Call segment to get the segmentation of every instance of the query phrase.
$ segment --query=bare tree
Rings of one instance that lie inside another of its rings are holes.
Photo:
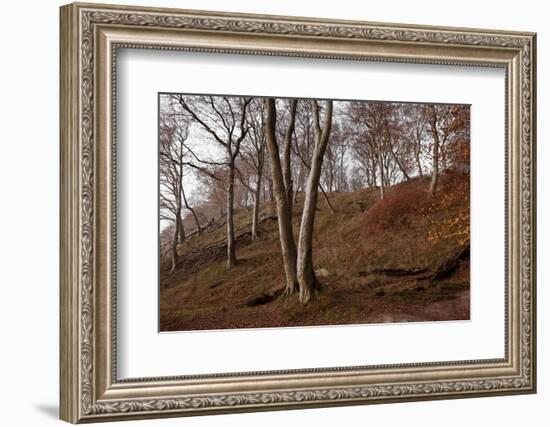
[[[424,111],[425,119],[428,123],[432,138],[432,176],[430,184],[430,194],[435,194],[437,187],[440,169],[445,170],[448,166],[448,147],[458,140],[462,138],[466,135],[469,140],[469,126],[466,126],[470,114],[465,114],[468,110],[465,106],[429,104],[425,106]]]
[[[186,114],[190,116],[194,121],[212,141],[218,144],[225,153],[225,158],[223,162],[209,161],[205,160],[199,156],[188,146],[186,147],[193,157],[194,161],[187,163],[203,173],[214,176],[205,165],[226,167],[225,185],[226,189],[227,263],[227,268],[233,268],[237,262],[235,246],[234,207],[234,198],[236,167],[236,159],[240,152],[241,144],[247,134],[249,129],[246,123],[247,108],[252,98],[219,96],[199,96],[187,97],[183,95],[173,95],[175,100]]]
[[[388,148],[389,144],[385,119],[386,109],[384,105],[380,103],[367,103],[354,101],[349,103],[348,109],[345,114],[352,122],[353,131],[356,135],[354,147],[360,158],[367,160],[370,165],[370,169],[369,174],[374,185],[379,184],[380,198],[384,200],[385,194],[385,188],[388,183],[388,171],[391,160],[388,157]]]
[[[298,279],[300,291],[299,301],[303,303],[308,302],[316,285],[316,280],[313,265],[313,256],[312,249],[313,229],[315,217],[319,184],[323,159],[329,139],[331,130],[333,104],[332,100],[326,101],[323,124],[320,123],[319,107],[317,101],[312,100],[311,104],[313,112],[314,124],[315,143],[311,167],[306,186],[305,193],[305,197],[298,242],[297,267]]]
[[[418,176],[423,177],[424,175],[424,167],[423,165],[424,151],[427,146],[428,127],[423,115],[423,107],[415,104],[410,105],[405,105],[403,109],[402,129],[401,133],[410,149],[412,160],[416,166]]]
[[[348,138],[339,121],[333,121],[331,133],[331,142],[327,147],[322,170],[320,189],[324,187],[329,192],[339,192],[346,191],[348,186],[347,179],[348,178],[347,163],[349,144]],[[338,118],[338,111],[333,115]]]
[[[265,101],[266,114],[265,133],[270,156],[271,168],[279,221],[279,231],[286,278],[285,293],[293,293],[298,287],[300,291],[299,299],[303,304],[308,302],[316,285],[316,281],[313,266],[312,246],[313,230],[323,158],[328,144],[331,129],[333,104],[331,100],[326,102],[323,125],[321,127],[318,101],[312,101],[314,133],[315,140],[312,159],[306,185],[304,207],[302,215],[297,251],[292,226],[291,201],[294,194],[286,188],[286,183],[291,183],[290,178],[285,182],[276,135],[276,127],[277,113],[274,99],[268,97]],[[292,100],[289,103],[290,118],[288,128],[294,128],[295,124],[296,102]],[[290,149],[291,139],[288,135],[292,133],[287,129],[285,136],[284,155],[290,157]]]
[[[251,108],[248,109],[247,120],[250,130],[241,149],[241,159],[242,167],[237,167],[240,182],[253,194],[253,203],[251,233],[252,241],[258,238],[258,225],[261,193],[263,182],[263,174],[265,166],[265,151],[264,112],[263,103],[259,100],[254,100],[251,104]],[[254,186],[249,181],[249,176],[251,172],[253,175]],[[248,173],[243,173],[244,169]],[[243,178],[246,174],[246,180]]]
[[[177,121],[173,120],[169,121],[163,121],[160,126],[160,187],[161,185],[160,197],[161,219],[169,220],[174,223],[174,228],[171,246],[171,272],[177,267],[178,259],[177,245],[185,240],[185,232],[182,217],[182,205],[183,183],[184,170],[183,170],[185,154],[183,144],[187,139],[189,134],[189,124],[184,120]],[[169,217],[165,212],[169,213]]]
[[[382,121],[383,119],[384,134],[386,146],[397,168],[405,180],[410,180],[410,168],[409,164],[410,156],[410,147],[407,143],[403,135],[403,130],[404,126],[402,112],[402,105],[398,104],[382,104],[384,108]],[[391,184],[393,180],[388,178],[388,183]]]
[[[297,143],[292,145],[293,152],[300,164],[298,179],[298,187],[304,183],[299,182],[302,181],[308,176],[302,172],[304,167],[308,174],[311,169],[311,160],[313,153],[315,141],[314,140],[314,124],[311,103],[306,101],[298,103],[300,107],[297,114],[297,121],[299,122],[299,126],[296,130],[298,134]],[[336,212],[321,182],[319,180],[319,188],[326,203],[327,207],[332,214]],[[296,200],[296,193],[294,198]]]
[[[271,172],[272,178],[278,217],[279,231],[284,268],[286,277],[285,293],[289,294],[295,292],[298,288],[298,282],[296,266],[297,254],[292,225],[291,205],[288,199],[288,194],[285,183],[276,134],[276,126],[277,114],[274,98],[266,98],[264,101],[266,110],[265,131],[266,140],[270,158]],[[291,101],[290,105],[290,109],[295,111],[295,101]]]
[[[285,131],[283,149],[283,158],[282,163],[285,194],[288,205],[288,210],[287,214],[290,216],[290,223],[292,220],[293,192],[293,186],[291,168],[291,154],[292,140],[295,128],[295,123],[297,104],[297,100],[291,99],[289,102],[289,107],[288,124]]]
[[[199,221],[198,216],[194,208],[189,205],[185,192],[184,186],[182,184],[181,189],[181,194],[185,208],[190,211],[195,222],[196,228],[198,234],[201,234],[202,228]]]
[[[394,111],[398,119],[396,126],[396,130],[399,142],[400,160],[406,169],[407,173],[410,177],[417,175],[423,178],[427,164],[431,158],[431,154],[428,154],[430,131],[429,126],[426,120],[425,107],[419,104],[396,104]]]
[[[438,118],[434,104],[426,107],[427,118],[430,128],[431,134],[433,139],[432,144],[432,173],[429,190],[432,195],[435,193],[437,186],[439,174],[439,155],[440,143],[439,132],[437,126],[438,122]]]

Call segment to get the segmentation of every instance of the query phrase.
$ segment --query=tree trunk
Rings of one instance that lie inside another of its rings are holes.
[[[418,148],[415,152],[415,157],[420,177],[423,177],[423,171],[420,159],[420,151]]]
[[[329,210],[332,215],[336,213],[336,211],[334,207],[332,205],[328,196],[320,183],[319,184],[319,189],[320,189],[327,206]]]
[[[171,257],[171,267],[170,271],[171,273],[175,270],[177,266],[178,256],[177,247],[179,231],[179,222],[176,217],[176,219],[174,222],[174,231],[172,240]]]
[[[378,159],[380,170],[380,196],[382,200],[384,199],[385,195],[385,182],[384,165],[381,146],[378,142],[377,145]]]
[[[227,200],[227,221],[226,219],[227,227],[227,268],[230,269],[236,265],[237,261],[235,251],[234,215],[234,189],[235,167],[234,163],[230,161],[228,175]]]
[[[258,237],[258,233],[257,230],[259,213],[260,201],[260,195],[262,187],[262,175],[260,172],[257,177],[256,188],[255,187],[254,198],[253,211],[252,216],[252,220],[251,239],[255,241]]]
[[[290,221],[292,221],[293,201],[293,188],[291,168],[291,156],[292,136],[294,132],[297,103],[297,99],[291,99],[289,102],[289,123],[285,133],[285,137],[283,151],[283,161],[282,159],[283,176],[285,191],[285,195],[287,199],[288,209],[288,214],[290,217]]]
[[[330,167],[329,168],[329,174],[328,172],[329,177],[328,182],[328,186],[327,191],[329,192],[333,192],[334,178],[333,166],[332,163],[329,162]],[[329,159],[330,161],[330,158]]]
[[[182,219],[181,215],[182,207],[182,200],[181,191],[183,187],[182,183],[183,167],[180,159],[180,162],[178,166],[177,175],[178,180],[175,184],[175,190],[176,206],[174,222],[174,234],[173,238],[172,261],[171,272],[174,271],[177,265],[177,247],[178,243],[183,243],[185,239],[185,233]]]
[[[177,230],[178,237],[177,235],[177,243],[183,243],[185,239],[185,234],[182,217],[181,215],[182,211],[182,200],[181,191],[183,187],[181,180],[182,172],[182,166],[180,165],[179,181],[176,185],[176,192],[177,190],[176,201],[175,226]]]
[[[197,229],[198,234],[201,234],[202,231],[199,220],[195,210],[189,205],[184,191],[183,186],[182,187],[182,192],[181,192],[186,209],[190,211],[191,212],[195,222]]]
[[[302,169],[303,167],[301,162],[300,164],[298,174],[297,182],[294,191],[293,200],[293,204],[296,203],[297,203],[298,199],[297,200],[298,193],[301,187],[302,175]]]
[[[273,187],[275,194],[278,218],[279,231],[283,261],[286,278],[285,293],[292,293],[297,290],[298,284],[296,265],[296,246],[293,233],[291,217],[289,214],[288,203],[284,186],[284,182],[275,130],[276,128],[276,114],[275,103],[273,99],[265,99],[266,114],[265,131],[267,144],[270,157],[271,171]]]
[[[440,147],[439,152],[439,156],[441,168],[440,168],[444,173],[447,168],[447,159],[446,152],[445,141],[443,141]]]
[[[439,162],[438,143],[434,142],[433,147],[433,151],[432,155],[433,159],[433,167],[431,180],[430,185],[430,192],[433,196],[435,194],[437,187],[439,171]]]
[[[392,143],[390,141],[390,148],[392,156],[394,159],[398,167],[402,173],[405,179],[409,181],[410,177],[405,168],[402,164],[397,155],[394,151],[392,147]]]
[[[184,242],[186,237],[185,235],[185,231],[183,221],[181,217],[181,211],[180,209],[180,213],[177,218],[178,226],[179,230],[178,235],[178,243],[180,243],[180,244]]]
[[[298,243],[297,268],[300,292],[299,301],[304,304],[309,301],[316,286],[316,280],[313,266],[312,245],[314,224],[322,164],[324,155],[329,139],[332,122],[332,101],[327,101],[323,128],[321,129],[319,125],[319,115],[317,101],[312,101],[314,115],[315,139],[316,139],[311,166],[305,189],[305,197]]]
[[[420,177],[424,176],[423,170],[421,162],[422,137],[421,130],[417,127],[415,131],[415,150],[414,148],[415,159]]]
[[[270,202],[272,202],[275,200],[274,195],[274,190],[273,186],[274,184],[272,179],[268,179],[268,194]]]
[[[430,122],[432,136],[433,140],[432,161],[432,174],[430,186],[430,192],[433,196],[435,194],[437,187],[439,171],[439,136],[437,128],[437,117],[433,105],[430,110],[432,115]]]
[[[371,177],[372,181],[372,185],[375,187],[377,187],[377,165],[375,159],[371,160],[372,168],[372,175]]]
[[[241,209],[243,209],[247,207],[248,205],[249,196],[250,192],[248,189],[247,185],[250,185],[248,181],[246,186],[243,183],[245,193],[244,202],[242,202]]]

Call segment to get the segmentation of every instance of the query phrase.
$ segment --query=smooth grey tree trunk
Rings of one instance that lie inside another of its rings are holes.
[[[298,199],[297,200],[298,193],[301,187],[302,175],[302,171],[303,167],[301,163],[300,163],[297,182],[294,191],[293,200],[293,204],[296,203],[297,203]]]
[[[289,102],[289,123],[285,133],[283,152],[283,159],[282,163],[285,194],[288,206],[288,214],[290,217],[290,221],[292,221],[293,201],[293,186],[291,168],[291,156],[292,136],[294,132],[297,104],[297,100],[292,98]]]
[[[389,145],[392,156],[398,167],[401,172],[406,180],[410,180],[410,177],[402,163],[393,149],[393,143],[390,139],[390,141]]]
[[[436,191],[438,182],[439,174],[439,134],[437,128],[437,116],[433,105],[430,110],[431,115],[430,120],[430,124],[433,141],[432,158],[432,175],[430,185],[430,192],[433,196]]]
[[[254,202],[253,207],[252,220],[251,239],[255,241],[258,237],[258,220],[259,214],[260,200],[262,185],[262,175],[260,172],[257,177],[256,187],[254,194]]]
[[[197,229],[198,234],[201,234],[202,230],[195,209],[190,206],[186,198],[186,197],[183,186],[182,184],[181,192],[183,199],[184,204],[187,210],[191,212],[195,222]]]
[[[178,180],[177,187],[176,208],[176,224],[178,227],[178,235],[179,243],[183,243],[185,240],[185,233],[182,216],[182,199],[183,185],[182,181],[183,171],[183,165],[180,157],[179,171]]]
[[[380,196],[382,200],[384,199],[385,195],[385,182],[384,165],[381,145],[379,141],[378,140],[376,145],[377,147],[378,160],[380,169]]]
[[[274,194],[274,186],[273,181],[272,179],[268,179],[268,194],[270,202],[271,202],[275,201]]]
[[[224,115],[219,108],[214,107],[214,98],[209,96],[212,109],[210,119],[219,118],[218,124],[222,126],[225,132],[222,136],[206,122],[198,116],[196,111],[188,105],[182,94],[174,96],[184,110],[191,115],[195,122],[211,135],[218,144],[227,150],[227,160],[228,160],[226,205],[227,209],[226,215],[227,231],[227,264],[228,268],[232,268],[236,265],[237,261],[235,253],[235,236],[233,219],[234,207],[234,191],[235,169],[235,161],[239,153],[241,143],[246,136],[248,131],[248,127],[245,128],[247,107],[253,98],[241,98],[240,113],[240,120],[236,115],[227,97],[222,97],[229,109],[229,113],[233,118],[232,124],[224,121]],[[240,136],[234,139],[234,131],[238,125],[240,128]],[[213,176],[204,168],[197,168],[211,177]],[[204,162],[194,156],[201,163],[210,163]],[[236,124],[239,119],[239,125]]]
[[[180,243],[180,244],[184,242],[186,237],[185,232],[182,216],[181,218],[181,211],[180,214],[178,216],[177,222],[179,223],[178,228],[179,228],[178,237],[178,243]]]
[[[228,179],[226,213],[227,237],[227,268],[230,269],[236,266],[237,262],[235,250],[235,242],[234,219],[234,190],[235,170],[235,166],[233,162],[230,162],[228,169]]]
[[[415,159],[416,161],[419,174],[420,177],[423,177],[423,170],[420,159],[420,150],[417,146],[417,148],[415,151]]]
[[[295,292],[298,287],[298,283],[296,267],[297,252],[292,227],[292,219],[289,213],[288,199],[287,199],[275,130],[276,126],[276,109],[274,100],[266,97],[265,102],[266,113],[265,134],[270,158],[272,181],[277,210],[278,218],[279,232],[286,279],[285,290],[287,294]]]
[[[312,101],[312,105],[314,114],[315,144],[311,166],[305,189],[305,195],[304,206],[302,214],[298,245],[297,266],[299,289],[300,293],[299,298],[300,302],[304,304],[309,301],[316,286],[316,280],[313,266],[312,245],[314,224],[321,171],[323,159],[329,139],[332,122],[332,112],[333,106],[332,101],[326,101],[326,107],[324,123],[322,128],[320,128],[318,106],[316,101]]]
[[[181,199],[181,189],[182,185],[181,180],[181,174],[182,166],[180,162],[179,169],[176,174],[179,181],[175,183],[176,189],[176,206],[174,222],[174,231],[172,243],[172,260],[170,273],[176,269],[178,260],[178,256],[177,247],[178,243],[183,243],[185,237],[181,215],[182,200]]]
[[[417,164],[418,172],[419,172],[419,176],[422,178],[424,176],[423,171],[419,157],[418,156],[416,160]]]
[[[179,222],[176,220],[174,224],[174,231],[172,240],[171,255],[171,267],[170,271],[171,273],[176,269],[178,258],[177,246],[179,230]]]

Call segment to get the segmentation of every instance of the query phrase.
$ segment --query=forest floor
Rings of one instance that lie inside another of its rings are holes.
[[[262,216],[266,218],[259,226],[259,238],[253,241],[249,239],[250,208],[236,211],[237,245],[238,266],[228,271],[226,267],[226,253],[224,246],[225,225],[215,225],[202,234],[193,236],[179,247],[181,261],[177,270],[170,274],[168,261],[161,259],[160,312],[160,331],[169,331],[372,323],[465,320],[470,319],[470,279],[469,254],[461,259],[457,269],[443,279],[434,281],[434,272],[461,248],[451,239],[431,240],[428,231],[439,224],[453,220],[469,201],[468,197],[459,197],[456,204],[438,210],[426,190],[428,183],[426,179],[415,179],[389,188],[385,199],[381,202],[378,190],[371,188],[352,193],[328,193],[336,212],[331,214],[321,194],[319,198],[314,237],[314,261],[318,279],[322,286],[307,305],[300,304],[296,295],[278,296],[278,290],[285,284],[275,207],[269,202],[262,207]],[[294,210],[294,225],[296,235],[299,227],[303,194],[299,194]],[[453,179],[442,177],[441,194],[456,191]]]

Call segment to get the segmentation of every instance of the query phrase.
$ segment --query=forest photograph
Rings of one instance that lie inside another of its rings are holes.
[[[158,121],[159,202],[159,331],[180,331],[466,320],[470,320],[470,105],[405,102],[160,93]]]

